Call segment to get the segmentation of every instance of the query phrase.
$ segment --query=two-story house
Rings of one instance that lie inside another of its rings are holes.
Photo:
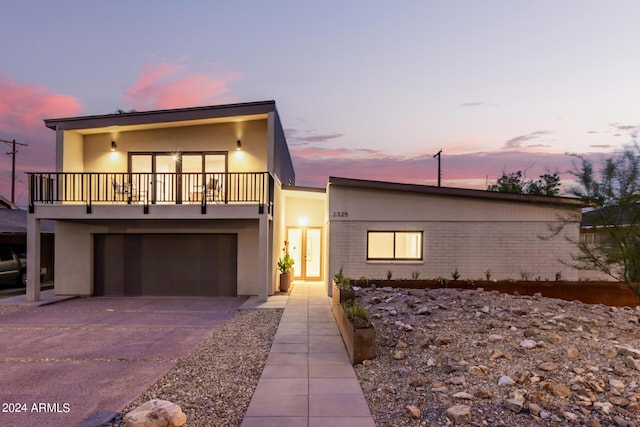
[[[275,290],[275,264],[285,241],[283,211],[285,201],[281,187],[295,185],[295,174],[279,117],[273,101],[240,104],[45,120],[46,126],[56,131],[56,172],[29,174],[30,202],[28,256],[38,266],[40,220],[54,219],[56,263],[55,293],[65,295],[203,295],[216,296],[259,295],[263,300]],[[34,270],[28,272],[28,297],[38,299],[39,280]]]

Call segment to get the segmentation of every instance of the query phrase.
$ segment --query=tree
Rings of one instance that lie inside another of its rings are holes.
[[[583,214],[583,222],[594,230],[592,241],[577,241],[579,252],[573,256],[573,267],[599,271],[616,280],[625,283],[640,301],[640,148],[634,143],[604,160],[599,170],[591,161],[579,156],[573,172],[578,185],[571,190],[571,194],[579,198],[592,209]]]
[[[487,189],[488,191],[527,194],[549,196],[558,196],[560,188],[560,178],[558,172],[542,174],[537,180],[527,180],[523,175],[522,171],[511,172],[509,173],[503,171],[503,175],[498,179],[496,184],[490,185]]]

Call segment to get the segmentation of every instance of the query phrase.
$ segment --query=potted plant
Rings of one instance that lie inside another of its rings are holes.
[[[280,282],[279,287],[281,292],[288,292],[290,287],[291,281],[291,276],[292,268],[294,264],[294,260],[290,255],[287,248],[288,246],[286,241],[285,244],[285,248],[283,248],[284,256],[278,260],[278,268],[280,272]]]

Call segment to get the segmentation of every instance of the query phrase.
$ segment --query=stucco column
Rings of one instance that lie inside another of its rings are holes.
[[[269,267],[270,263],[268,262],[269,244],[270,246],[269,237],[269,227],[267,214],[259,215],[259,228],[258,265],[258,282],[259,286],[258,295],[260,302],[267,302],[269,281],[268,279],[269,275]]]
[[[33,214],[27,214],[27,280],[26,293],[27,301],[31,302],[40,301],[40,269],[41,261],[40,257],[41,251],[41,242],[40,227],[41,229],[40,219]]]

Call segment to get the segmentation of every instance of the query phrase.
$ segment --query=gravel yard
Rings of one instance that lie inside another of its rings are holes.
[[[358,290],[357,299],[369,312],[376,329],[377,357],[355,368],[377,426],[591,426],[640,427],[640,308],[619,308],[546,298],[501,294],[495,291],[447,289],[416,290],[372,287]],[[212,332],[210,336],[105,427],[123,426],[122,415],[151,398],[166,399],[178,404],[188,416],[188,426],[239,426],[260,376],[282,313],[281,309],[241,310],[229,321]],[[0,314],[26,308],[21,306],[0,306]]]
[[[355,368],[377,426],[446,426],[454,424],[477,426],[640,426],[640,308],[618,308],[540,297],[516,296],[480,290],[437,289],[421,290],[382,288],[364,288],[357,293],[357,300],[368,309],[376,329],[377,358]]]
[[[124,425],[122,418],[129,411],[148,400],[155,398],[167,400],[177,404],[187,416],[187,427],[206,426],[237,426],[241,423],[261,374],[283,311],[282,309],[261,309],[259,310],[239,310],[233,318],[217,329],[187,356],[179,360],[175,367],[153,385],[133,402],[112,422],[104,425],[111,427]]]

